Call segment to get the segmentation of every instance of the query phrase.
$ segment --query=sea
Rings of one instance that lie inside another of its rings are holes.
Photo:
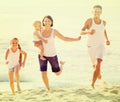
[[[101,80],[97,80],[96,84],[108,83],[109,84],[120,84],[120,46],[119,48],[120,40],[120,34],[119,23],[120,13],[119,9],[120,7],[117,2],[120,2],[119,0],[115,2],[111,1],[98,0],[94,1],[86,0],[76,0],[66,1],[62,0],[58,1],[54,0],[48,1],[50,0],[41,0],[37,1],[31,0],[32,1],[17,0],[19,1],[14,0],[8,1],[10,0],[4,0],[0,5],[0,62],[0,91],[9,90],[9,85],[8,68],[5,62],[5,55],[6,51],[10,46],[10,40],[15,37],[17,37],[21,46],[23,50],[27,52],[27,58],[26,62],[25,67],[20,69],[21,84],[23,89],[26,88],[39,88],[37,87],[43,88],[45,87],[42,80],[41,75],[39,68],[38,55],[39,51],[38,48],[34,47],[33,40],[33,32],[34,30],[33,25],[34,21],[38,20],[42,21],[43,17],[50,14],[53,18],[54,24],[53,28],[58,30],[63,36],[75,38],[80,36],[80,32],[82,27],[83,27],[84,23],[88,18],[92,17],[92,5],[99,4],[103,6],[103,12],[101,18],[107,22],[106,28],[109,39],[111,43],[110,47],[105,45],[105,51],[103,60],[101,68],[102,78]],[[67,42],[63,41],[56,37],[55,38],[55,43],[57,55],[59,60],[65,61],[65,65],[63,67],[63,71],[60,76],[56,76],[51,70],[49,63],[48,64],[48,75],[50,86],[54,88],[73,87],[90,86],[92,80],[93,70],[91,61],[88,54],[87,46],[87,35],[84,35],[80,41],[74,42]]]

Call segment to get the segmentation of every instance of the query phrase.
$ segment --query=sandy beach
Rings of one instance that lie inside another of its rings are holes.
[[[120,102],[120,85],[112,85],[112,86],[105,83],[102,84],[104,85],[98,86],[97,85],[95,89],[93,89],[89,86],[90,87],[83,87],[67,88],[53,88],[49,91],[45,90],[45,88],[25,89],[24,91],[24,88],[21,92],[17,92],[13,95],[10,91],[3,91],[5,92],[0,91],[0,102]]]
[[[120,15],[119,11],[120,7],[120,0],[113,1],[113,0],[69,0],[25,0],[1,0],[0,7],[0,35],[1,33],[0,42],[0,98],[0,102],[120,102],[120,47],[118,46],[120,43],[120,34],[119,23]],[[50,67],[48,67],[48,73],[50,84],[51,90],[47,91],[44,86],[39,69],[38,57],[38,53],[39,53],[38,49],[34,47],[33,40],[33,30],[34,32],[33,22],[37,20],[43,21],[42,20],[45,15],[51,15],[54,20],[54,29],[58,29],[64,36],[73,37],[77,37],[80,33],[82,27],[86,19],[92,16],[92,6],[98,4],[103,5],[103,11],[101,19],[105,20],[107,22],[106,29],[109,39],[111,42],[111,46],[105,46],[105,53],[101,68],[102,79],[97,81],[95,85],[95,90],[90,86],[92,78],[93,73],[93,69],[91,63],[88,53],[87,44],[87,36],[82,37],[80,42],[74,42],[67,43],[56,38],[56,49],[59,60],[65,61],[65,64],[63,68],[63,72],[61,76],[55,76],[52,72]],[[8,72],[8,67],[5,63],[5,54],[6,50],[10,47],[10,40],[15,37],[19,38],[19,41],[23,50],[27,51],[27,59],[25,67],[21,69],[20,73],[21,79],[20,77],[21,85],[21,92],[17,92],[13,95],[10,90]]]

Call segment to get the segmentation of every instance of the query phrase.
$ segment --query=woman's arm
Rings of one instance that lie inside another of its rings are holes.
[[[22,66],[24,67],[26,61],[27,55],[27,53],[25,51],[21,50],[20,49],[20,53],[24,55],[24,58],[22,62]]]
[[[42,42],[47,43],[47,40],[45,40],[41,37],[40,37],[38,32],[36,31],[35,30],[34,35],[38,37],[37,38],[41,40]]]
[[[70,42],[75,41],[79,41],[81,38],[81,36],[80,36],[76,38],[72,38],[63,36],[63,35],[56,30],[55,31],[55,36],[56,36],[61,39],[61,40]]]

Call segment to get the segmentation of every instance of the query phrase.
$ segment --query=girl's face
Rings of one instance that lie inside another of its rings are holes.
[[[17,49],[18,45],[18,40],[12,40],[11,43],[12,47],[16,47]]]
[[[93,12],[95,18],[99,18],[102,13],[102,10],[99,8],[95,8],[94,7]]]
[[[34,26],[36,30],[40,30],[41,28],[41,23],[37,23],[35,24],[34,25]]]
[[[45,18],[43,22],[46,27],[51,27],[52,21],[50,19],[46,18]]]

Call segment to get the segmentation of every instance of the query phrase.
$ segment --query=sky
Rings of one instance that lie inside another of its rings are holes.
[[[103,11],[102,18],[106,20],[108,25],[108,28],[110,32],[113,30],[111,30],[115,24],[114,29],[117,30],[119,29],[115,27],[120,25],[118,23],[120,15],[120,10],[119,12],[120,5],[119,7],[120,1],[118,0],[3,0],[1,1],[0,2],[0,34],[2,35],[0,38],[4,39],[5,38],[9,38],[17,35],[21,37],[26,37],[30,35],[32,35],[33,30],[33,26],[32,25],[35,20],[41,20],[42,22],[42,18],[46,15],[50,15],[53,17],[54,21],[54,27],[58,29],[64,33],[70,33],[68,32],[75,33],[79,33],[84,23],[87,18],[92,17],[92,9],[93,5],[99,4],[102,5],[103,9]],[[73,30],[70,29],[73,28]]]

